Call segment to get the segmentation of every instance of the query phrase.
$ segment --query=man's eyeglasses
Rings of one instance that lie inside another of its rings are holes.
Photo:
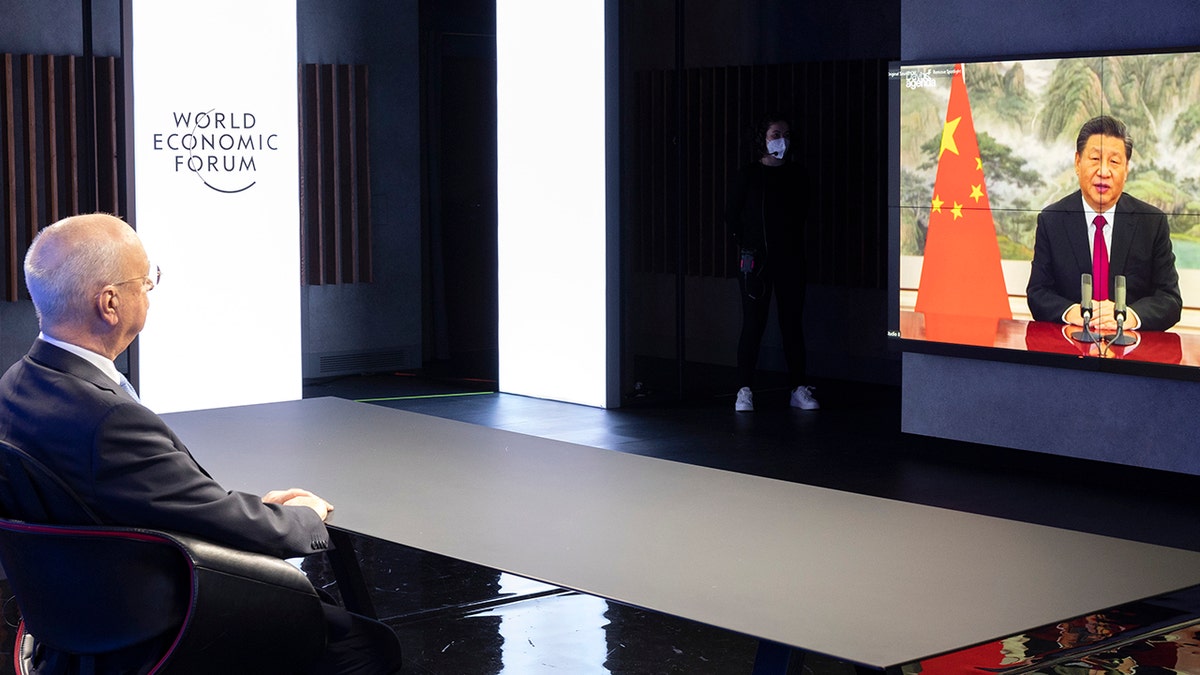
[[[150,274],[113,283],[108,285],[116,286],[134,282],[139,282],[148,283],[147,292],[151,291],[158,285],[161,280],[161,268],[156,265],[152,269]]]

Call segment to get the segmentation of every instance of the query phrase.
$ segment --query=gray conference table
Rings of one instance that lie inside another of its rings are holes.
[[[225,487],[256,492],[301,485],[336,504],[332,525],[349,530],[622,603],[689,619],[782,645],[883,669],[1069,618],[1200,583],[1200,553],[1191,552],[722,471],[536,437],[339,399],[325,398],[165,415],[199,460]]]

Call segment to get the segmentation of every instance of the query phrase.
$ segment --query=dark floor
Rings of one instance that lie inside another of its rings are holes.
[[[805,412],[788,408],[786,390],[769,388],[756,394],[757,413],[734,413],[732,394],[701,396],[685,402],[645,389],[619,409],[607,410],[495,393],[491,382],[422,378],[403,373],[337,379],[305,386],[305,397],[335,396],[534,435],[744,473],[1200,551],[1200,478],[900,434],[900,394],[897,388],[842,382],[818,382],[821,411]],[[752,638],[541,585],[483,568],[369,538],[354,539],[379,616],[397,631],[405,648],[406,672],[415,674],[472,675],[545,673],[654,675],[659,673],[740,674],[752,671],[757,643]],[[853,666],[811,654],[794,673],[853,674]],[[338,594],[325,560],[314,556],[303,564],[316,583]],[[1045,672],[1133,672],[1120,667]],[[10,671],[9,655],[0,655],[0,673]],[[1135,672],[1200,672],[1196,670],[1143,670]],[[11,622],[14,609],[10,602],[4,611]]]
[[[732,395],[715,395],[685,402],[650,394],[612,411],[491,392],[491,383],[420,379],[400,374],[343,379],[306,386],[305,397],[335,396],[549,438],[826,487],[1200,551],[1200,500],[1195,499],[1200,478],[900,434],[900,394],[897,388],[841,382],[818,383],[819,412],[791,410],[784,390],[760,391],[756,397],[757,413],[734,413]],[[747,637],[555,589],[384,542],[360,539],[359,548],[380,616],[396,629],[406,649],[406,671],[414,673],[750,673],[757,643]],[[815,674],[854,673],[853,666],[810,654],[801,670]],[[327,572],[314,570],[314,578],[329,580]]]

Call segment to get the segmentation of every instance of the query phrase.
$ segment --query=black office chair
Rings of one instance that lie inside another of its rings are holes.
[[[22,614],[14,657],[18,674],[28,675],[35,661],[34,644],[41,643],[71,654],[83,673],[102,666],[113,652],[145,654],[145,673],[302,673],[324,652],[325,624],[321,600],[303,572],[279,558],[240,551],[185,535],[145,529],[98,526],[43,525],[0,518],[0,561]],[[0,440],[0,459],[6,467],[6,487],[75,498],[74,494],[44,466],[13,445]],[[86,513],[88,508],[76,498],[76,506]]]

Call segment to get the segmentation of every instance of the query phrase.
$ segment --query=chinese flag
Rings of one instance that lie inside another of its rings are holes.
[[[915,309],[926,316],[927,329],[952,330],[951,326],[957,324],[960,330],[970,325],[986,330],[989,324],[994,331],[997,319],[1012,319],[1002,271],[999,248],[961,64],[953,76],[947,113],[940,146],[922,269]],[[982,334],[967,342],[987,341],[988,336]]]

